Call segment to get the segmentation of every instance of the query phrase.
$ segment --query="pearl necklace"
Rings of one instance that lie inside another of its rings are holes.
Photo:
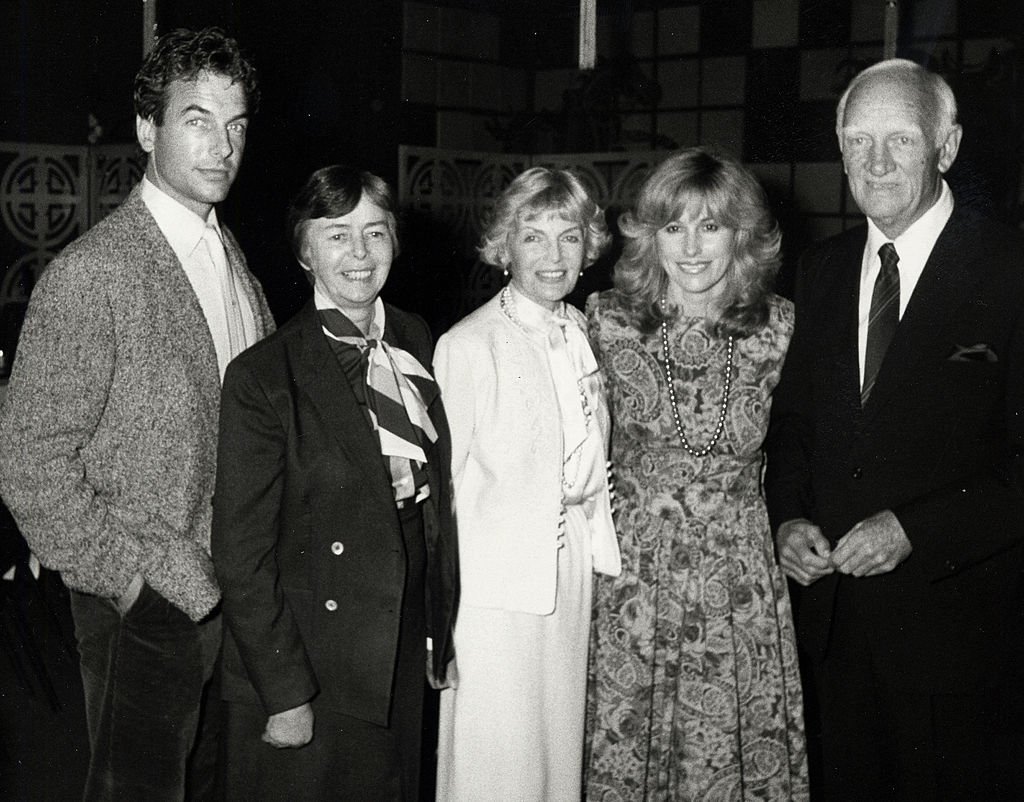
[[[501,310],[519,329],[527,333],[531,332],[519,318],[515,308],[514,301],[507,285],[502,290],[499,297],[499,302]],[[584,415],[586,428],[589,430],[593,414],[581,378],[577,377],[576,382],[581,405]],[[570,320],[569,325],[573,325]]]
[[[563,494],[562,520],[564,521],[564,494],[573,487],[578,481],[582,456],[582,445],[570,454],[564,456],[562,476]],[[507,284],[502,290],[499,297],[500,309],[515,326],[525,333],[531,332],[520,319],[516,311],[514,302]],[[591,427],[593,413],[581,378],[577,377],[576,381],[577,389],[585,423],[585,428],[589,431]],[[575,460],[575,470],[571,481],[567,476],[567,467]],[[569,325],[573,325],[570,320]]]
[[[702,448],[696,449],[689,442],[684,431],[678,409],[678,403],[674,387],[673,367],[670,352],[667,321],[663,318],[661,325],[662,353],[665,365],[665,370],[672,415],[676,431],[682,448],[692,457],[702,458],[711,452],[724,431],[732,382],[732,373],[734,361],[734,338],[730,335],[727,341],[726,365],[724,371],[724,390],[717,423],[710,442]],[[663,298],[661,304],[663,311],[666,305]]]

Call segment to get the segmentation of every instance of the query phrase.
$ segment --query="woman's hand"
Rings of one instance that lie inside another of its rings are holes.
[[[436,690],[453,689],[457,688],[458,682],[458,675],[456,659],[453,657],[446,667],[444,679],[439,681],[433,669],[433,650],[428,648],[426,660],[426,674],[428,683],[432,689]]]
[[[304,746],[312,740],[313,734],[314,715],[311,706],[308,702],[297,707],[271,715],[268,720],[261,740],[277,748],[296,748]]]

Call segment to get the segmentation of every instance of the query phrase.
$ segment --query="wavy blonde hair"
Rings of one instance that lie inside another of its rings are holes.
[[[610,239],[603,211],[591,197],[579,179],[567,170],[533,167],[519,174],[499,196],[489,222],[483,234],[478,250],[482,261],[506,270],[511,262],[510,243],[520,223],[543,213],[554,212],[564,219],[577,224],[583,229],[585,244],[584,267],[591,265],[598,259],[609,243]]]
[[[781,232],[768,207],[763,189],[755,177],[736,160],[710,149],[695,147],[678,152],[657,166],[641,187],[634,209],[620,217],[620,228],[625,238],[623,253],[614,268],[614,283],[634,317],[634,322],[641,331],[651,332],[665,320],[674,320],[680,312],[675,308],[662,309],[660,301],[667,291],[669,279],[660,262],[656,242],[656,233],[669,223],[681,218],[687,209],[704,210],[721,225],[736,230],[732,259],[726,275],[726,305],[715,326],[718,335],[746,337],[764,327],[770,314],[768,300],[780,262]]]

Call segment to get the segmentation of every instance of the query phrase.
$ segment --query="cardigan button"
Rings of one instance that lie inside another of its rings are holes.
[[[338,608],[338,603],[332,599],[328,599],[325,603],[325,608],[330,612],[335,612]]]
[[[331,552],[335,555],[341,555],[344,551],[344,547],[343,543],[339,541],[335,541],[330,545]]]
[[[863,472],[861,467],[856,467],[851,474],[852,478],[856,480],[862,478]]]

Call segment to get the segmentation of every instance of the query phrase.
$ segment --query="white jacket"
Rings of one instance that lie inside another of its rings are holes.
[[[553,612],[556,594],[558,537],[562,503],[562,435],[560,418],[544,335],[525,331],[503,313],[498,294],[439,339],[433,363],[451,428],[455,514],[459,539],[462,604],[545,615]],[[620,572],[618,544],[612,522],[607,476],[599,494],[584,505],[590,525],[594,571],[616,575]],[[605,398],[592,413],[607,449],[610,425]],[[578,310],[566,305],[571,320],[584,329],[586,321]]]

